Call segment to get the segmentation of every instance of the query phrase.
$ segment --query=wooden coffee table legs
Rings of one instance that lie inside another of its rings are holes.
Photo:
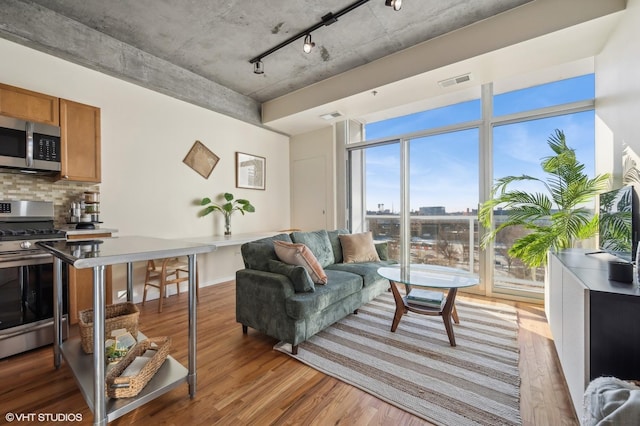
[[[459,318],[455,306],[455,300],[457,292],[457,288],[453,288],[449,289],[444,305],[439,308],[429,308],[407,303],[406,298],[401,295],[398,289],[395,281],[390,280],[390,287],[395,300],[396,308],[391,328],[391,332],[395,332],[403,315],[408,312],[412,312],[425,315],[438,316],[442,316],[444,324],[451,346],[456,346],[455,337],[453,329],[452,320],[459,325]]]

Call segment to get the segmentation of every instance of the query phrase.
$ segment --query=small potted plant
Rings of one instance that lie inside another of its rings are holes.
[[[232,193],[224,193],[223,196],[225,203],[221,204],[217,204],[207,197],[202,199],[200,203],[201,206],[208,206],[200,212],[200,216],[205,216],[215,211],[219,211],[224,215],[225,223],[225,230],[224,235],[231,235],[231,228],[230,219],[233,212],[238,211],[242,214],[255,212],[254,206],[246,199],[235,199]]]

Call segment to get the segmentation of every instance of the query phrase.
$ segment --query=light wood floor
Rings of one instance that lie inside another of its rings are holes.
[[[275,340],[250,329],[248,336],[242,334],[240,325],[235,322],[235,287],[233,282],[201,288],[198,309],[198,347],[197,396],[191,401],[185,384],[111,423],[115,425],[139,424],[196,425],[236,425],[297,424],[320,425],[336,424],[353,425],[423,425],[428,423],[377,399],[364,392],[318,372],[279,352],[272,350]],[[578,423],[569,400],[542,307],[517,302],[520,325],[521,412],[524,425],[574,425]],[[0,361],[0,423],[4,422],[5,413],[50,413],[81,414],[84,421],[73,424],[91,424],[94,419],[65,364],[58,370],[54,369],[51,347],[46,347]],[[141,308],[140,328],[148,337],[170,335],[173,339],[172,356],[187,365],[187,335],[186,294],[165,299],[163,314],[157,314],[157,301],[151,301]]]

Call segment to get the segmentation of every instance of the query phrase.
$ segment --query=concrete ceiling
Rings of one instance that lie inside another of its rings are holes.
[[[189,0],[140,0],[118,1],[90,0],[32,0],[33,2],[152,55],[179,66],[260,102],[265,102],[401,50],[513,8],[531,0],[406,0],[401,10],[395,12],[381,0],[372,0],[339,18],[338,22],[321,28],[311,34],[316,46],[309,55],[302,52],[302,39],[264,58],[265,75],[255,75],[249,60],[294,35],[318,23],[325,14],[339,11],[355,0],[237,0],[215,1]]]
[[[334,24],[322,27],[311,33],[316,46],[310,54],[302,53],[302,38],[264,58],[265,74],[255,75],[249,60],[317,22],[328,12],[336,13],[356,0],[227,0],[223,1],[181,0],[1,0],[0,5],[0,37],[5,38],[244,121],[291,134],[310,130],[323,124],[315,114],[336,106],[336,101],[360,94],[471,58],[624,9],[624,0],[406,0],[398,12],[384,5],[384,0],[372,0],[343,16]],[[301,112],[311,113],[304,126],[299,126]],[[599,39],[583,55],[593,54]],[[387,101],[385,109],[399,104]],[[372,104],[366,99],[361,104]]]

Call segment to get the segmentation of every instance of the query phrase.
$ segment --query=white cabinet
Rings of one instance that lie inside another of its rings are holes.
[[[545,293],[545,309],[556,349],[573,403],[577,413],[581,418],[584,391],[591,380],[601,376],[612,376],[624,379],[640,378],[640,288],[637,283],[623,283],[608,280],[608,262],[616,258],[607,254],[588,255],[584,250],[571,249],[550,255]]]
[[[577,413],[580,416],[584,392],[588,378],[588,351],[586,345],[586,332],[589,326],[588,318],[584,316],[588,309],[586,305],[588,290],[562,263],[555,255],[551,255],[549,265],[549,281],[547,285],[548,299],[545,308],[557,353],[560,360],[571,398]]]
[[[561,330],[562,348],[561,363],[574,406],[579,416],[583,402],[583,395],[589,380],[589,352],[586,345],[589,326],[588,309],[588,291],[576,277],[567,269],[562,268],[562,303]]]

